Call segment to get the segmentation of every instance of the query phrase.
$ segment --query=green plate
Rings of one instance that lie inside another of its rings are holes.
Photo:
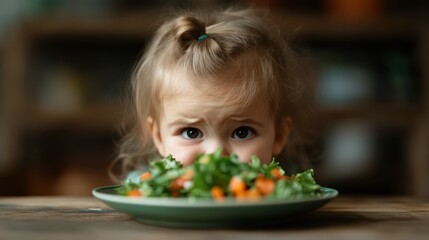
[[[147,224],[174,227],[196,228],[219,227],[244,227],[265,225],[270,226],[285,222],[293,216],[305,213],[319,208],[338,195],[338,190],[327,188],[322,188],[322,193],[318,196],[312,196],[298,197],[282,200],[268,199],[264,199],[241,201],[237,201],[230,199],[220,202],[209,199],[181,198],[159,198],[129,197],[118,195],[115,190],[116,186],[107,186],[103,187],[95,188],[92,192],[95,197],[113,208],[126,213],[130,215],[139,221]]]

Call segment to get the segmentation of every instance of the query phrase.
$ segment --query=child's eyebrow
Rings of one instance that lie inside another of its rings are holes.
[[[168,124],[169,127],[173,126],[182,125],[191,125],[196,124],[202,121],[201,119],[197,118],[179,118],[169,123]]]
[[[228,119],[228,122],[240,122],[252,124],[259,126],[262,126],[263,124],[264,123],[255,120],[251,118],[245,117],[232,117]]]
[[[247,117],[230,116],[223,121],[222,120],[223,124],[238,123],[255,125],[261,127],[265,124],[262,122],[257,121],[251,118]],[[178,126],[195,125],[205,121],[201,118],[191,117],[180,117],[182,118],[178,118],[173,121],[168,123],[167,126],[170,127]]]

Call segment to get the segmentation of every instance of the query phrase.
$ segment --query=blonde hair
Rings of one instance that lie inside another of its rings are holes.
[[[258,96],[262,96],[271,110],[274,119],[279,123],[284,117],[291,116],[294,123],[291,139],[288,144],[291,150],[300,139],[304,139],[306,125],[310,110],[305,90],[307,86],[300,73],[299,65],[294,53],[286,43],[278,30],[270,24],[264,22],[253,9],[238,10],[228,9],[208,15],[200,16],[193,13],[183,13],[165,22],[156,32],[152,41],[136,67],[132,77],[131,86],[131,114],[126,121],[125,134],[119,146],[119,153],[115,163],[121,162],[123,174],[159,156],[146,126],[148,117],[158,118],[162,101],[171,96],[175,86],[181,85],[184,78],[192,84],[210,84],[212,93],[223,96],[222,101],[246,105],[252,103]],[[216,77],[226,73],[233,78],[222,78]],[[200,35],[208,38],[199,40]],[[181,74],[188,77],[176,77]]]

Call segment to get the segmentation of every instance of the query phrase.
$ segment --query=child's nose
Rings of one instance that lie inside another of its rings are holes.
[[[206,150],[205,152],[206,154],[210,154],[215,152],[220,148],[222,148],[222,156],[228,156],[230,153],[229,148],[227,144],[223,142],[218,140],[214,140],[207,144]]]

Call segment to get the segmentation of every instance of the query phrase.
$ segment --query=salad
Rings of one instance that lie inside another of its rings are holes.
[[[215,200],[222,200],[226,198],[233,198],[237,200],[250,199],[258,199],[264,197],[278,199],[284,199],[295,196],[310,195],[319,195],[321,187],[314,180],[314,173],[312,169],[293,175],[287,176],[284,171],[274,159],[270,164],[262,164],[258,157],[253,156],[249,163],[240,162],[237,156],[233,154],[229,156],[222,156],[220,149],[214,153],[202,155],[198,156],[194,162],[188,166],[184,166],[171,155],[167,157],[150,163],[149,171],[143,172],[136,182],[129,180],[115,190],[121,195],[132,197],[175,197],[212,198]]]

